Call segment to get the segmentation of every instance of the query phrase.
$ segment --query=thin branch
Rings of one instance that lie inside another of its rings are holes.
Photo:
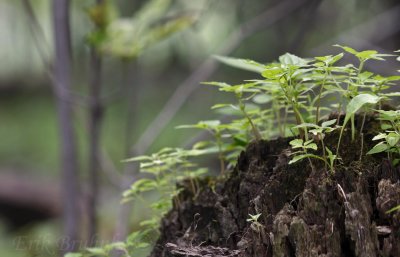
[[[218,68],[219,64],[214,59],[210,57],[203,62],[176,90],[160,112],[150,124],[138,140],[131,150],[131,152],[145,153],[166,126],[172,119],[193,92],[198,86],[200,82],[205,80]],[[242,25],[235,31],[222,43],[220,48],[215,53],[219,55],[228,55],[241,45],[243,41],[255,33],[272,25],[284,18],[288,15],[310,1],[304,0],[300,0],[294,1],[290,0],[286,0]]]
[[[29,0],[22,0],[22,3],[28,18],[28,22],[37,50],[45,68],[45,72],[46,74],[52,82],[52,85],[55,85],[54,80],[53,67],[50,61],[52,56],[52,54],[44,49],[51,49],[51,45],[47,42],[43,27],[40,24],[36,16],[33,8]],[[68,101],[74,104],[82,106],[86,106],[88,99],[84,96],[70,91],[63,88],[52,87],[54,94],[59,98],[64,101]]]
[[[100,168],[99,161],[100,149],[99,151],[101,126],[104,108],[100,100],[101,88],[102,83],[101,79],[102,69],[102,65],[101,58],[94,47],[92,47],[90,61],[91,67],[91,77],[89,87],[90,94],[89,125],[89,157],[88,161],[89,171],[89,184],[88,207],[88,230],[89,246],[93,246],[95,243],[95,238],[97,231],[97,206],[99,190],[99,180],[100,176],[99,169]]]

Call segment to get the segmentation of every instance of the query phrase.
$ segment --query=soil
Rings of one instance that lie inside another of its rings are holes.
[[[179,185],[183,190],[173,208],[162,221],[160,237],[152,252],[151,257],[191,256],[224,257],[284,257],[288,256],[327,257],[341,256],[346,257],[400,257],[400,212],[385,213],[390,209],[400,204],[400,169],[392,166],[386,154],[364,155],[376,142],[371,141],[380,123],[371,117],[367,117],[363,134],[356,134],[355,141],[351,140],[350,129],[346,129],[340,148],[341,160],[336,162],[334,174],[326,170],[324,163],[319,160],[312,160],[312,167],[307,159],[288,166],[291,151],[289,144],[290,138],[280,138],[270,141],[253,142],[240,154],[236,167],[224,178],[207,178],[200,181],[201,187],[195,196],[187,182]],[[326,135],[325,143],[335,154],[339,131]],[[248,222],[249,215],[261,214],[257,222]],[[356,117],[356,127],[360,127],[362,117]]]

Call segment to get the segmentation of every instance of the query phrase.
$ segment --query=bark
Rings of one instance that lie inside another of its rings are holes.
[[[71,52],[70,39],[69,16],[69,0],[54,0],[53,5],[54,32],[55,48],[54,79],[54,85],[56,93],[56,97],[58,116],[58,120],[60,132],[61,150],[62,189],[64,210],[63,212],[64,222],[64,229],[65,243],[62,250],[66,252],[76,250],[77,244],[73,243],[78,240],[79,216],[78,201],[79,197],[78,174],[78,169],[77,150],[75,140],[75,134],[73,124],[73,116],[70,96],[71,84]]]

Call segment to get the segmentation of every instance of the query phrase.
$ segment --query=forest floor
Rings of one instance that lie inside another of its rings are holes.
[[[161,222],[161,235],[152,253],[151,257],[190,256],[226,257],[230,256],[247,257],[282,257],[286,256],[329,257],[341,256],[352,257],[400,256],[400,212],[386,213],[392,208],[400,204],[400,170],[391,165],[386,154],[366,155],[367,151],[376,143],[371,140],[380,124],[371,117],[367,117],[363,136],[357,134],[354,141],[351,140],[350,129],[346,129],[342,139],[340,155],[341,159],[334,166],[335,173],[327,171],[323,162],[319,160],[312,160],[312,167],[308,159],[289,165],[291,149],[289,144],[290,138],[280,138],[270,141],[253,142],[240,154],[236,167],[225,177],[201,179],[199,192],[195,196],[186,184],[178,185],[184,189],[179,196],[180,205],[176,204]],[[339,131],[329,134],[324,140],[326,145],[335,153]],[[250,215],[261,214],[257,220],[249,221]],[[356,126],[360,127],[361,117],[356,117]]]

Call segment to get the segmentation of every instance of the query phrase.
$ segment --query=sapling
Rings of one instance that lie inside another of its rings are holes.
[[[266,82],[271,83],[276,83],[280,88],[284,95],[286,104],[292,108],[296,121],[297,125],[301,124],[305,122],[300,110],[302,105],[301,106],[300,100],[309,89],[306,85],[302,79],[302,77],[310,71],[308,64],[310,61],[288,53],[279,57],[280,63],[276,63],[266,66],[266,70],[262,72],[262,76],[264,77]],[[307,141],[308,137],[306,129],[304,131],[300,129],[300,137],[306,139]]]
[[[375,136],[372,140],[375,141],[381,141],[375,145],[367,154],[374,154],[384,152],[388,153],[388,158],[392,161],[392,165],[395,166],[400,162],[400,111],[391,111],[377,110],[379,113],[379,119],[385,123],[382,123],[382,127],[384,131]],[[392,157],[396,154],[396,158]]]
[[[246,219],[246,221],[251,223],[250,226],[255,232],[260,233],[263,226],[258,220],[262,213],[259,213],[254,215],[250,214],[249,213],[249,218]]]
[[[369,94],[361,94],[356,96],[349,102],[349,103],[346,108],[346,114],[340,133],[337,146],[336,154],[339,155],[340,144],[344,130],[347,124],[350,119],[352,120],[352,124],[354,124],[354,119],[356,112],[366,105],[373,105],[378,103],[381,99],[381,98],[375,95]],[[354,140],[355,134],[355,130],[354,125],[352,125],[351,130],[352,140]]]
[[[320,126],[315,124],[309,123],[304,123],[296,126],[293,128],[309,128],[309,133],[313,134],[315,138],[306,142],[293,140],[290,143],[294,149],[298,148],[302,148],[304,152],[297,152],[295,156],[290,163],[293,163],[297,161],[306,157],[316,158],[317,159],[321,159],[312,154],[308,154],[307,149],[317,150],[317,146],[314,142],[314,140],[320,141],[322,146],[323,157],[322,159],[325,164],[325,168],[329,167],[332,173],[334,172],[334,160],[336,159],[336,155],[333,155],[330,149],[324,144],[324,139],[327,133],[330,133],[336,129],[336,127],[330,127],[336,123],[336,119],[332,119],[324,122]]]
[[[260,93],[260,89],[256,88],[257,83],[253,82],[254,83],[250,83],[235,85],[230,85],[226,83],[216,82],[204,82],[204,84],[218,86],[220,91],[235,93],[234,94],[237,100],[237,106],[244,116],[248,121],[252,129],[253,134],[256,140],[259,141],[263,139],[258,129],[253,122],[248,112],[247,114],[245,100],[249,100],[253,97],[258,93]],[[245,98],[245,93],[249,93],[251,94]]]
[[[221,174],[224,174],[225,168],[225,159],[223,146],[222,135],[224,128],[219,120],[211,120],[207,121],[201,121],[196,124],[192,125],[182,125],[177,127],[178,129],[185,128],[193,128],[202,129],[207,131],[214,136],[216,143],[215,143],[218,149],[218,157],[220,161],[220,170]],[[214,150],[212,146],[207,148],[210,152]],[[206,142],[201,143],[204,145],[205,143]]]
[[[315,58],[316,62],[312,65],[315,67],[315,71],[323,74],[323,78],[322,79],[319,92],[315,101],[316,103],[315,125],[316,124],[318,124],[320,116],[321,100],[323,96],[323,91],[328,88],[325,88],[328,80],[331,75],[332,67],[332,65],[339,61],[343,56],[343,52],[339,54],[334,56],[331,55],[327,56],[317,57]]]

